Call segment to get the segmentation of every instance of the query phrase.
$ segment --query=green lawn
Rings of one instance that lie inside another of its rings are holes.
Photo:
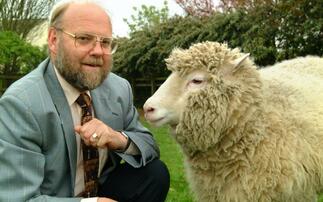
[[[159,144],[161,153],[161,158],[167,165],[169,169],[171,178],[171,182],[170,189],[166,202],[193,202],[193,198],[188,187],[185,176],[183,164],[183,156],[181,152],[179,147],[169,133],[167,127],[156,128],[150,127],[145,121],[141,121],[145,126],[150,129]],[[323,193],[320,197],[318,202],[323,202]]]
[[[166,163],[170,172],[171,183],[169,193],[167,197],[167,202],[193,202],[192,195],[188,187],[185,176],[183,164],[183,156],[178,145],[176,144],[174,140],[168,132],[168,127],[154,128],[149,126],[146,122],[142,121],[145,126],[150,129],[157,141],[160,147],[161,157],[162,161]]]

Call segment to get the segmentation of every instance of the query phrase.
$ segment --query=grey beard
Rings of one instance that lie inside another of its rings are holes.
[[[102,69],[102,71],[91,74],[87,74],[81,71],[76,69],[72,66],[71,62],[66,59],[64,55],[63,51],[60,51],[55,60],[55,65],[57,69],[59,72],[67,82],[80,91],[92,90],[99,86],[104,80],[107,76],[109,72],[109,70],[105,71],[105,69]],[[98,64],[100,63],[100,62],[96,60],[93,61]]]

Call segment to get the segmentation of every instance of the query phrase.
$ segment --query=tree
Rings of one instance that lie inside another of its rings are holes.
[[[115,60],[115,70],[124,76],[136,78],[141,77],[158,77],[167,75],[166,66],[164,59],[168,57],[172,49],[177,48],[187,48],[192,44],[204,41],[214,41],[226,43],[232,48],[240,47],[243,52],[250,53],[256,64],[260,66],[267,66],[279,61],[305,55],[323,55],[323,8],[318,1],[308,0],[291,0],[278,2],[274,4],[261,4],[252,9],[248,10],[246,8],[236,9],[226,13],[216,12],[209,16],[200,18],[193,16],[175,16],[149,30],[143,30],[137,31],[132,34],[130,39],[124,39],[120,44],[120,48],[114,56]]]
[[[279,30],[277,34],[277,47],[280,51],[279,52],[279,60],[291,58],[298,56],[311,55],[323,55],[323,2],[315,0],[290,0],[288,1],[281,1],[278,5],[277,9],[280,14],[276,16],[279,20]]]
[[[220,6],[225,13],[242,12],[246,14],[243,21],[248,22],[250,28],[244,32],[239,33],[244,42],[242,46],[246,51],[251,52],[254,57],[255,61],[258,65],[269,65],[281,60],[290,59],[298,56],[311,55],[323,55],[323,7],[322,1],[312,0],[226,0],[221,0]]]
[[[184,10],[188,15],[201,17],[205,16],[209,16],[213,14],[216,8],[215,7],[213,0],[176,0],[176,3],[180,5],[179,6],[183,8]]]
[[[136,7],[133,7],[133,10],[138,13],[131,15],[131,22],[127,19],[123,19],[128,25],[130,29],[131,33],[133,33],[140,30],[146,29],[150,29],[158,25],[168,19],[169,10],[168,7],[167,1],[165,0],[164,2],[164,6],[163,8],[159,10],[154,6],[150,6],[142,5],[140,10]]]
[[[158,57],[159,53],[156,49],[157,44],[159,39],[159,35],[156,35],[154,30],[155,30],[168,20],[169,16],[168,12],[169,12],[167,1],[165,0],[163,9],[157,10],[155,6],[150,6],[142,5],[140,10],[136,6],[132,9],[137,13],[132,15],[131,16],[131,20],[123,19],[128,25],[130,29],[130,36],[132,40],[125,38],[117,38],[117,43],[119,44],[118,49],[114,56],[114,71],[118,72],[127,77],[132,76],[133,78],[138,76],[142,76],[141,73],[145,71],[146,66],[149,62],[152,56]],[[155,73],[146,72],[145,77],[151,77],[157,74]],[[157,71],[160,76],[160,72],[157,67]],[[151,66],[155,62],[150,62]]]
[[[41,50],[39,47],[35,47],[21,39],[15,32],[5,32],[0,32],[0,73],[3,74],[9,75],[23,73],[27,73],[37,66],[47,55],[45,50]]]
[[[0,31],[12,31],[17,33],[21,38],[26,38],[31,29],[43,22],[43,20],[47,18],[51,7],[55,0],[0,0]]]
[[[114,70],[126,77],[133,78],[143,77],[148,78],[166,76],[170,73],[166,69],[165,61],[164,60],[175,47],[188,48],[192,41],[196,41],[203,27],[203,23],[198,19],[191,16],[182,17],[180,16],[176,16],[150,30],[145,29],[135,32],[131,35],[131,39],[123,39],[118,41],[120,49],[114,54]]]
[[[214,12],[211,16],[198,17],[190,15],[184,16],[175,16],[149,29],[138,30],[132,33],[129,38],[118,38],[119,48],[114,57],[114,71],[129,79],[134,78],[149,78],[164,77],[170,74],[167,70],[165,60],[174,48],[181,48],[185,49],[196,43],[204,41],[215,41],[228,44],[230,48],[240,48],[242,52],[250,53],[253,60],[260,67],[270,65],[279,61],[305,55],[323,55],[323,8],[319,2],[311,0],[287,0],[289,1],[276,2],[276,4],[256,4],[254,8],[246,7],[228,10],[227,12]],[[143,101],[149,96],[148,91],[140,90],[135,91],[135,102],[141,105]]]
[[[233,10],[241,9],[248,10],[255,9],[255,8],[260,6],[261,5],[274,5],[280,0],[220,0],[220,2],[218,8],[220,8],[223,12],[227,12]]]

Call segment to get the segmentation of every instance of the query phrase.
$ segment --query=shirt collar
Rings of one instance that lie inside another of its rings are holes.
[[[56,68],[54,65],[54,69],[57,76],[59,82],[61,86],[62,87],[68,102],[69,106],[70,106],[75,103],[76,100],[79,96],[81,92],[66,81]],[[90,96],[89,90],[85,92]]]

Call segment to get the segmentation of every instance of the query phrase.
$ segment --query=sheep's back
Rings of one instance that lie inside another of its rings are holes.
[[[259,70],[264,86],[263,92],[266,100],[265,104],[267,111],[277,111],[281,113],[281,117],[286,123],[286,128],[289,124],[299,130],[301,134],[306,134],[320,136],[319,142],[323,144],[323,65],[323,58],[308,56],[285,61],[276,65]]]
[[[311,108],[313,107],[317,110],[323,110],[318,108],[321,106],[322,107],[323,92],[323,58],[310,56],[306,57],[298,58],[279,63],[271,67],[264,68],[259,71],[264,82],[265,86],[265,95],[270,96],[278,95],[280,94],[286,98],[290,101],[297,103],[301,106],[307,105]]]

